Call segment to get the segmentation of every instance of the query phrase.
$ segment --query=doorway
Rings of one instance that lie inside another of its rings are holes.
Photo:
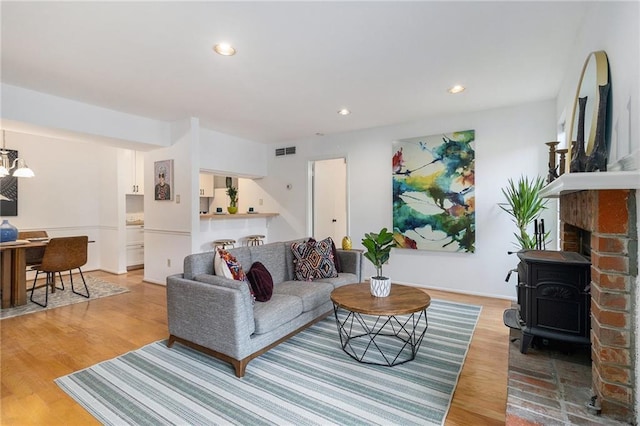
[[[319,239],[331,237],[338,247],[344,236],[348,235],[348,213],[347,190],[347,168],[346,157],[313,161],[311,165],[311,201],[312,205],[311,232],[314,238]]]

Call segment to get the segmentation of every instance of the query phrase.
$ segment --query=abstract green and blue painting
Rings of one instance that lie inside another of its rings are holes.
[[[475,251],[475,196],[474,192],[475,176],[475,130],[466,130],[451,133],[397,140],[393,142],[392,174],[393,184],[393,221],[394,237],[399,248],[471,253]]]

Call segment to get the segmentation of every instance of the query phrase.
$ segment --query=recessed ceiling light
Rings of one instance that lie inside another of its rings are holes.
[[[460,93],[464,91],[465,89],[465,87],[461,85],[456,85],[447,90],[449,93],[454,94]]]
[[[214,46],[214,51],[219,54],[225,56],[231,56],[235,54],[236,52],[235,48],[234,48],[228,43],[222,42],[224,43],[219,43]]]
[[[338,111],[338,114],[345,116],[350,114],[351,112],[350,110],[346,108],[343,108]]]

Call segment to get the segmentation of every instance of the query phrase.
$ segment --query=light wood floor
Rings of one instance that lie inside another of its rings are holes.
[[[54,379],[138,348],[144,345],[167,337],[165,287],[142,282],[142,270],[137,270],[124,275],[116,275],[95,271],[89,274],[131,288],[129,293],[109,297],[0,321],[1,335],[1,388],[0,425],[82,425],[99,424],[96,420],[69,397],[54,383]],[[431,297],[481,305],[483,309],[453,400],[445,425],[504,425],[507,385],[508,330],[502,323],[502,311],[509,306],[509,301],[434,291],[429,291]]]

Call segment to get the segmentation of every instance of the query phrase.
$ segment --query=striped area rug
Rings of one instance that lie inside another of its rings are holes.
[[[480,312],[481,307],[433,299],[428,312],[428,329],[415,360],[393,367],[376,366],[358,363],[341,350],[334,317],[327,318],[250,362],[244,378],[237,379],[230,365],[178,344],[170,349],[161,341],[56,380],[57,384],[102,423],[108,425],[228,425],[440,425],[444,422]]]

